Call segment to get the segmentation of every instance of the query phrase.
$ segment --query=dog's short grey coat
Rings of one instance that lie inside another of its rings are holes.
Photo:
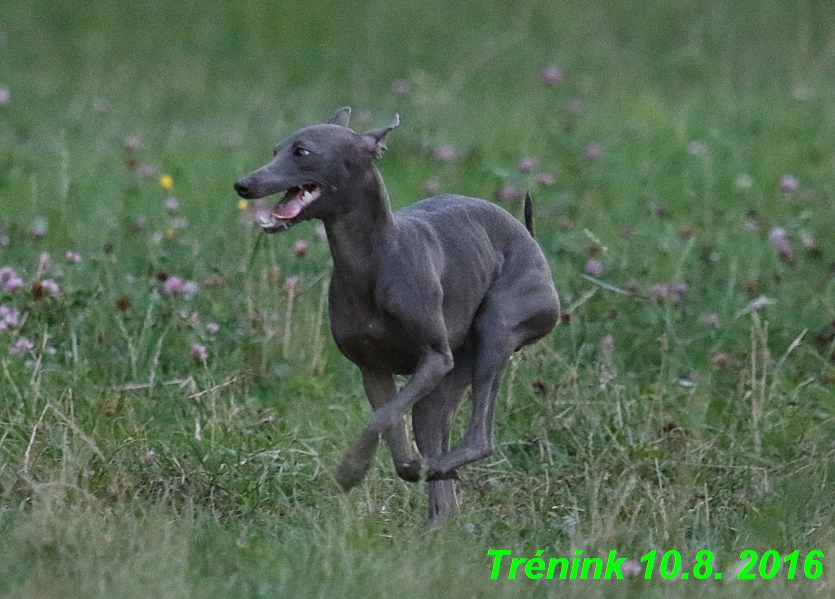
[[[361,369],[364,388],[375,414],[344,458],[335,476],[343,491],[358,484],[369,469],[381,435],[387,441],[398,475],[407,481],[427,480],[430,520],[440,525],[457,507],[454,483],[457,468],[491,455],[493,410],[502,371],[513,352],[549,333],[559,318],[559,301],[545,257],[529,230],[502,208],[484,200],[454,195],[436,195],[392,214],[374,160],[382,155],[387,134],[400,123],[398,118],[388,127],[361,134],[348,129],[349,108],[342,108],[326,123],[301,129],[276,147],[274,160],[236,182],[235,189],[243,198],[258,198],[288,191],[264,226],[266,232],[277,232],[304,220],[320,219],[325,226],[334,264],[329,296],[331,330],[339,350]],[[468,427],[460,446],[448,448],[450,424],[466,388],[472,386],[473,408]],[[419,457],[415,457],[408,441],[403,417],[410,408]],[[394,374],[413,375],[400,391],[395,387]]]

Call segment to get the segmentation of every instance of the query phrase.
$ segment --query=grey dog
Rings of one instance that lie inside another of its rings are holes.
[[[333,337],[340,351],[360,368],[364,389],[375,413],[336,471],[336,481],[345,492],[358,484],[369,470],[381,436],[387,441],[398,476],[408,481],[427,480],[430,522],[439,526],[459,507],[454,487],[459,467],[487,457],[493,452],[492,429],[494,405],[502,373],[512,353],[550,333],[559,317],[559,300],[547,261],[532,234],[529,197],[526,203],[528,228],[505,210],[485,200],[449,194],[429,198],[393,213],[374,161],[382,156],[387,134],[400,124],[398,115],[388,127],[359,134],[348,128],[350,108],[341,108],[327,123],[302,128],[275,148],[273,160],[234,183],[238,195],[248,199],[285,194],[261,225],[268,234],[284,230],[302,221],[319,218],[324,224],[334,264],[329,293],[329,314]],[[473,409],[466,432],[459,446],[449,449],[450,426],[466,388],[472,387]],[[419,457],[415,456],[407,436],[404,417],[409,408]],[[399,391],[393,376],[413,375]]]

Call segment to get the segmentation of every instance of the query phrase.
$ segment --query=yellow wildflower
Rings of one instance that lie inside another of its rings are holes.
[[[162,174],[159,179],[159,182],[162,189],[168,191],[173,189],[173,179],[171,175],[167,174]]]
[[[248,201],[245,199],[240,199],[237,204],[237,208],[242,211],[247,209],[248,207]]]

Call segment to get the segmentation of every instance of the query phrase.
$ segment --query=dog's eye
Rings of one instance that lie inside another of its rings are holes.
[[[311,152],[305,148],[303,147],[297,147],[294,151],[294,155],[298,157],[304,157],[309,156]]]

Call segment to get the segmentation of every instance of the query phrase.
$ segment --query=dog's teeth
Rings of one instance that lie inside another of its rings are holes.
[[[270,227],[274,226],[274,219],[272,216],[268,217],[261,215],[259,218],[261,226],[264,227]]]
[[[307,204],[312,200],[313,194],[309,191],[305,190],[303,194],[301,199],[303,203]]]

